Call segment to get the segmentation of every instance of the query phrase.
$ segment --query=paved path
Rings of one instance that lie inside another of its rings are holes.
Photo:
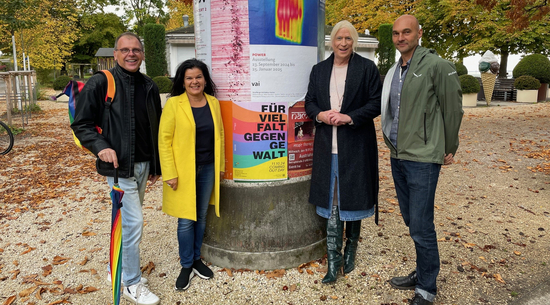
[[[509,305],[546,305],[550,304],[550,278],[548,278],[538,285],[534,287],[531,291],[523,293],[523,297],[517,300],[509,302]]]

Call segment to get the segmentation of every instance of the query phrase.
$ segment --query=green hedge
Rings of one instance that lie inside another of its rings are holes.
[[[151,23],[144,26],[144,42],[146,70],[148,76],[152,78],[159,76],[165,76],[167,73],[166,46],[165,39],[165,27],[160,24],[153,24]]]
[[[158,77],[154,77],[153,80],[156,84],[159,89],[159,92],[162,93],[170,93],[172,89],[172,82],[168,77],[164,76],[156,76]]]
[[[468,73],[467,67],[464,64],[460,63],[455,63],[455,65],[458,76],[469,74]]]
[[[72,79],[71,77],[67,76],[59,76],[58,78],[54,80],[53,85],[53,89],[56,90],[63,90],[66,86]]]
[[[515,79],[514,84],[515,89],[520,90],[537,90],[539,89],[541,85],[540,81],[533,77],[528,75],[524,75]]]
[[[460,81],[463,95],[464,94],[475,93],[477,93],[480,91],[480,86],[479,82],[474,76],[466,74],[459,76]]]
[[[513,71],[513,77],[518,78],[521,76],[528,75],[533,77],[537,79],[542,83],[550,83],[550,60],[543,55],[539,54],[533,54],[523,57],[518,63],[515,67]]]
[[[388,71],[395,62],[396,50],[393,43],[392,38],[393,24],[381,24],[379,28],[378,34],[379,42],[379,46],[377,51],[379,56],[378,67],[379,71],[381,75],[386,75]]]

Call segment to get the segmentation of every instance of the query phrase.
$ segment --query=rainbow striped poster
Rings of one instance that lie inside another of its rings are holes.
[[[287,179],[287,123],[288,119],[287,110],[287,103],[271,103],[267,104],[259,103],[242,103],[233,105],[233,179],[237,181],[254,181],[277,180]]]

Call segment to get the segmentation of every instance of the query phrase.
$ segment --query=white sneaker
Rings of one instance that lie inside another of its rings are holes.
[[[144,285],[140,283],[123,288],[123,295],[126,299],[139,305],[154,305],[159,304],[160,300],[158,296],[149,291],[149,289]]]
[[[140,284],[141,283],[144,285],[148,285],[148,280],[142,276],[140,280]],[[109,270],[107,276],[107,280],[110,284],[112,281],[111,277],[112,279],[111,273]]]

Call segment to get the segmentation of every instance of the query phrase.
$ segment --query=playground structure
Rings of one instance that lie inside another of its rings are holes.
[[[12,124],[15,109],[16,109],[16,113],[21,115],[21,119],[22,127],[28,124],[28,120],[31,116],[31,111],[32,107],[37,101],[36,87],[37,81],[35,71],[10,71],[6,72],[0,72],[0,114],[6,113],[6,117],[5,121],[9,126],[13,126]]]

